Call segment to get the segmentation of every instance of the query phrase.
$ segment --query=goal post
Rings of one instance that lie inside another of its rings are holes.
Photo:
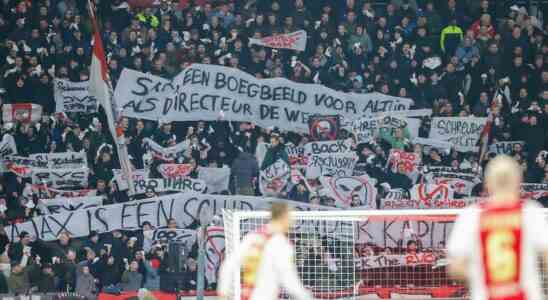
[[[409,299],[442,298],[463,299],[468,297],[468,291],[463,283],[453,280],[447,276],[446,244],[455,219],[460,210],[446,209],[442,210],[369,210],[295,211],[291,213],[294,223],[288,236],[295,246],[295,261],[301,279],[306,288],[312,291],[317,299],[370,299],[405,298]],[[225,257],[239,252],[240,242],[247,233],[255,231],[269,222],[270,214],[265,211],[241,211],[223,210],[223,217],[225,232]],[[240,299],[240,271],[233,275],[232,291],[228,299]]]

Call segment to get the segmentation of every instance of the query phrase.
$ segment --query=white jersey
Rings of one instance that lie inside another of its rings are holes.
[[[240,281],[244,282],[251,280],[253,284],[253,288],[249,289],[247,295],[244,295],[245,290],[242,286],[240,299],[259,300],[274,300],[278,299],[281,286],[294,298],[300,300],[311,300],[312,296],[302,285],[293,260],[293,247],[285,236],[281,234],[275,234],[265,238],[265,234],[255,233],[250,233],[244,239],[241,244],[239,253],[235,253],[233,257],[228,257],[221,268],[218,290],[221,295],[229,295],[235,283],[235,279],[234,275],[239,273],[242,269]],[[261,244],[261,249],[257,251],[257,243]]]
[[[487,261],[494,261],[497,265],[493,270],[498,270],[495,276],[500,278],[500,273],[504,271],[507,263],[512,260],[506,255],[510,249],[510,257],[515,254],[509,244],[502,244],[501,248],[489,248],[495,255],[491,256],[491,260],[486,255],[481,245],[487,245],[485,235],[483,242],[480,224],[486,219],[480,219],[481,211],[478,206],[472,206],[461,213],[453,228],[448,245],[448,254],[450,258],[463,258],[468,261],[467,276],[471,293],[471,300],[482,300],[489,299],[489,295],[486,280],[486,271],[489,266],[484,263],[484,256]],[[520,247],[519,270],[520,286],[526,300],[539,300],[544,299],[538,265],[538,257],[548,250],[548,241],[545,237],[545,231],[547,227],[546,218],[537,203],[529,201],[523,205],[523,214],[521,218],[520,238],[521,244],[514,247]],[[496,227],[498,223],[512,222],[499,215],[498,219],[493,219]],[[493,289],[494,292],[500,292],[500,289]],[[497,229],[492,232],[497,233]],[[508,242],[506,239],[503,243]]]

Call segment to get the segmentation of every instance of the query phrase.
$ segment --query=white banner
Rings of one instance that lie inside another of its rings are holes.
[[[14,104],[2,104],[2,119],[3,123],[12,122],[19,122],[24,123],[37,122],[41,120],[42,114],[42,106],[37,104],[25,103],[18,103]]]
[[[322,191],[324,195],[335,199],[335,206],[343,208],[354,207],[359,206],[365,209],[375,209],[377,205],[376,206],[377,189],[375,187],[377,180],[366,175],[361,176],[326,177],[319,177],[323,189]]]
[[[454,199],[454,191],[449,184],[441,183],[420,183],[413,186],[410,191],[410,195],[411,199],[416,199],[418,202],[418,209],[429,208],[449,208],[451,204],[451,200]],[[463,208],[462,206],[457,208]]]
[[[432,120],[429,138],[450,142],[457,151],[467,152],[471,151],[476,152],[480,149],[477,144],[483,129],[487,121],[487,118],[469,117],[434,117]]]
[[[43,184],[27,184],[23,190],[23,196],[28,199],[32,197],[33,195],[40,199],[46,199],[60,197],[68,198],[81,197],[87,197],[96,196],[97,190],[92,189],[70,190],[62,190],[49,187]]]
[[[230,168],[223,168],[203,167],[199,167],[198,172],[198,178],[206,182],[207,188],[207,193],[220,193],[224,191],[229,191],[229,186],[231,170]]]
[[[18,176],[26,178],[30,178],[32,174],[34,168],[48,168],[48,163],[31,158],[16,156],[9,156],[4,160],[4,164],[5,170],[13,173]]]
[[[450,142],[442,141],[434,139],[417,137],[414,137],[412,140],[413,143],[432,147],[438,149],[446,150],[447,149],[451,149],[452,145]]]
[[[134,180],[134,188],[136,194],[141,194],[149,192],[160,193],[171,191],[186,192],[205,193],[207,188],[206,184],[203,180],[188,178],[184,178],[181,177],[177,178],[151,179],[153,178],[138,180]]]
[[[271,48],[282,49],[287,49],[299,51],[305,51],[306,47],[307,39],[307,34],[306,30],[300,30],[295,32],[284,34],[278,34],[271,36],[267,36],[259,39],[255,38],[249,38],[249,45],[257,45]]]
[[[129,183],[124,177],[123,173],[121,169],[114,169],[113,172],[114,176],[112,179],[112,184],[116,183],[116,188],[120,191],[125,191],[129,189]],[[138,169],[136,170],[132,170],[131,174],[132,178],[133,181],[140,180],[144,180],[148,179],[148,176],[149,170],[145,169]],[[136,194],[135,189],[135,187],[133,187],[134,191],[134,194]]]
[[[56,104],[56,112],[69,112],[92,113],[97,112],[98,106],[97,99],[93,96],[89,94],[89,81],[80,82],[76,82],[60,79],[54,79],[54,96]]]
[[[420,199],[412,198],[409,195],[405,198],[395,198],[397,192],[394,192],[390,197],[386,197],[381,200],[381,205],[380,209],[384,210],[388,210],[417,209],[461,209],[473,204],[480,202],[480,198],[469,197],[465,198],[458,199],[454,199],[431,200],[425,201]],[[435,191],[431,191],[431,196],[439,195],[433,192],[439,192],[443,195],[443,191],[437,191],[433,190]]]
[[[32,154],[28,156],[31,158],[43,162],[48,163],[46,168],[57,169],[68,169],[72,168],[76,169],[81,168],[87,168],[87,159],[86,152],[62,152],[60,153],[46,153]]]
[[[190,250],[197,240],[197,234],[195,230],[183,229],[179,229],[161,228],[153,230],[152,239],[154,241],[159,241],[168,243],[171,242],[179,242],[183,244],[185,249]]]
[[[296,165],[305,166],[306,166],[307,159],[305,155],[304,156],[305,148],[302,146],[295,145],[291,143],[289,143],[285,145],[285,150],[288,155],[289,161],[292,166]]]
[[[86,187],[88,184],[88,174],[89,170],[88,168],[72,169],[57,169],[41,168],[33,169],[32,179],[33,184],[47,184],[47,185],[55,188],[74,187]]]
[[[351,151],[352,143],[351,139],[346,140],[324,141],[314,142],[310,142],[304,145],[304,156],[308,157],[311,155],[330,154],[346,153]]]
[[[418,136],[418,132],[421,124],[420,119],[410,118],[391,114],[391,115],[369,117],[363,117],[352,122],[352,131],[355,135],[358,142],[361,143],[366,143],[370,142],[377,137],[380,131],[392,134],[396,128],[407,128],[411,138]]]
[[[86,209],[94,207],[98,207],[103,205],[103,197],[99,196],[92,196],[88,197],[77,197],[63,198],[43,199],[39,199],[37,206],[40,210],[42,214],[54,214],[65,213],[75,211],[81,209]]]
[[[155,227],[167,226],[169,219],[174,218],[180,228],[185,228],[199,220],[204,224],[208,224],[214,215],[220,215],[223,209],[250,210],[268,209],[271,203],[282,201],[286,202],[296,210],[329,210],[330,208],[274,198],[243,196],[230,196],[184,193],[179,193],[158,197],[141,200],[103,206],[50,215],[35,217],[26,222],[4,228],[12,241],[23,231],[27,231],[33,236],[46,241],[56,240],[60,232],[66,231],[74,238],[88,236],[90,231],[107,232],[114,230],[134,230],[139,228],[143,222],[148,221]]]
[[[353,152],[346,153],[313,155],[308,158],[306,176],[308,178],[316,178],[322,176],[331,176],[335,177],[352,176],[354,166],[357,160],[357,155]]]
[[[152,154],[154,158],[166,161],[173,161],[178,158],[184,155],[184,153],[189,147],[188,141],[184,141],[180,143],[170,147],[163,147],[158,144],[149,138],[144,138],[143,141],[145,148],[149,150]]]
[[[488,153],[501,154],[511,154],[515,146],[519,144],[519,145],[523,146],[524,145],[524,141],[502,141],[504,142],[500,142],[494,143],[489,146]]]
[[[222,118],[229,121],[253,122],[262,127],[276,126],[281,129],[305,133],[309,133],[308,120],[313,114],[330,115],[340,115],[352,120],[357,116],[381,112],[408,110],[413,103],[411,99],[390,96],[378,93],[360,94],[338,92],[321,85],[295,83],[284,78],[259,79],[238,69],[212,65],[194,64],[184,70],[172,81],[155,76],[127,69],[123,70],[115,94],[120,109],[125,116],[152,120],[179,121],[213,121]]]
[[[260,171],[259,182],[259,186],[261,193],[265,196],[271,196],[275,197],[280,195],[280,193],[284,191],[286,187],[289,182],[290,172],[290,166],[286,162],[281,159],[279,159],[265,169]]]
[[[193,168],[194,167],[190,164],[173,164],[169,163],[171,164],[162,164],[157,167],[158,172],[162,175],[163,178],[171,178],[184,177],[189,175]]]
[[[356,270],[366,270],[379,268],[400,267],[404,266],[429,265],[435,264],[437,260],[436,256],[430,252],[426,252],[424,253],[408,254],[394,255],[396,254],[388,255],[384,255],[364,256],[356,258]]]
[[[467,172],[459,169],[455,169],[450,167],[427,167],[423,172],[427,181],[428,182],[438,184],[446,184],[450,186],[454,191],[456,193],[463,195],[470,196],[474,187],[481,183],[481,175],[471,172]]]

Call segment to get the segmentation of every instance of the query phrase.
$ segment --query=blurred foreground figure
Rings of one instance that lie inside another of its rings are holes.
[[[544,299],[538,262],[539,257],[548,258],[548,240],[543,233],[547,227],[545,217],[537,203],[520,198],[520,186],[522,181],[521,168],[515,160],[507,156],[502,155],[494,158],[487,166],[485,177],[485,183],[489,196],[486,202],[464,210],[457,220],[452,232],[448,247],[450,262],[449,272],[456,278],[467,280],[471,291],[471,298],[475,300],[531,300]]]
[[[299,300],[311,300],[312,298],[309,292],[304,289],[298,276],[296,267],[293,258],[293,247],[287,237],[288,232],[291,226],[290,210],[286,203],[273,203],[271,210],[271,222],[257,231],[247,234],[240,247],[240,253],[235,253],[233,257],[228,257],[221,268],[218,292],[221,299],[234,300],[227,297],[233,288],[235,279],[234,275],[241,271],[241,300],[274,300],[279,298],[280,288],[284,288],[292,298]]]

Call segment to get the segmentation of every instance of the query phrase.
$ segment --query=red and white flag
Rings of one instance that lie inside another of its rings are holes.
[[[126,145],[124,139],[123,130],[115,125],[115,117],[113,109],[113,90],[108,71],[107,63],[104,49],[97,21],[95,17],[94,5],[89,0],[90,15],[94,31],[94,41],[90,75],[89,90],[89,94],[97,99],[98,104],[103,107],[107,118],[108,127],[115,142],[124,179],[127,179],[130,194],[134,194],[131,165]]]
[[[271,48],[282,49],[289,49],[299,51],[303,51],[306,49],[307,37],[307,31],[303,30],[298,31],[286,34],[281,34],[259,38],[261,39],[251,38],[249,40],[249,45],[257,45]]]
[[[28,103],[19,103],[15,104],[4,104],[2,107],[2,120],[4,123],[11,122],[19,122],[24,123],[37,122],[41,120],[42,114],[42,106],[36,104]]]

